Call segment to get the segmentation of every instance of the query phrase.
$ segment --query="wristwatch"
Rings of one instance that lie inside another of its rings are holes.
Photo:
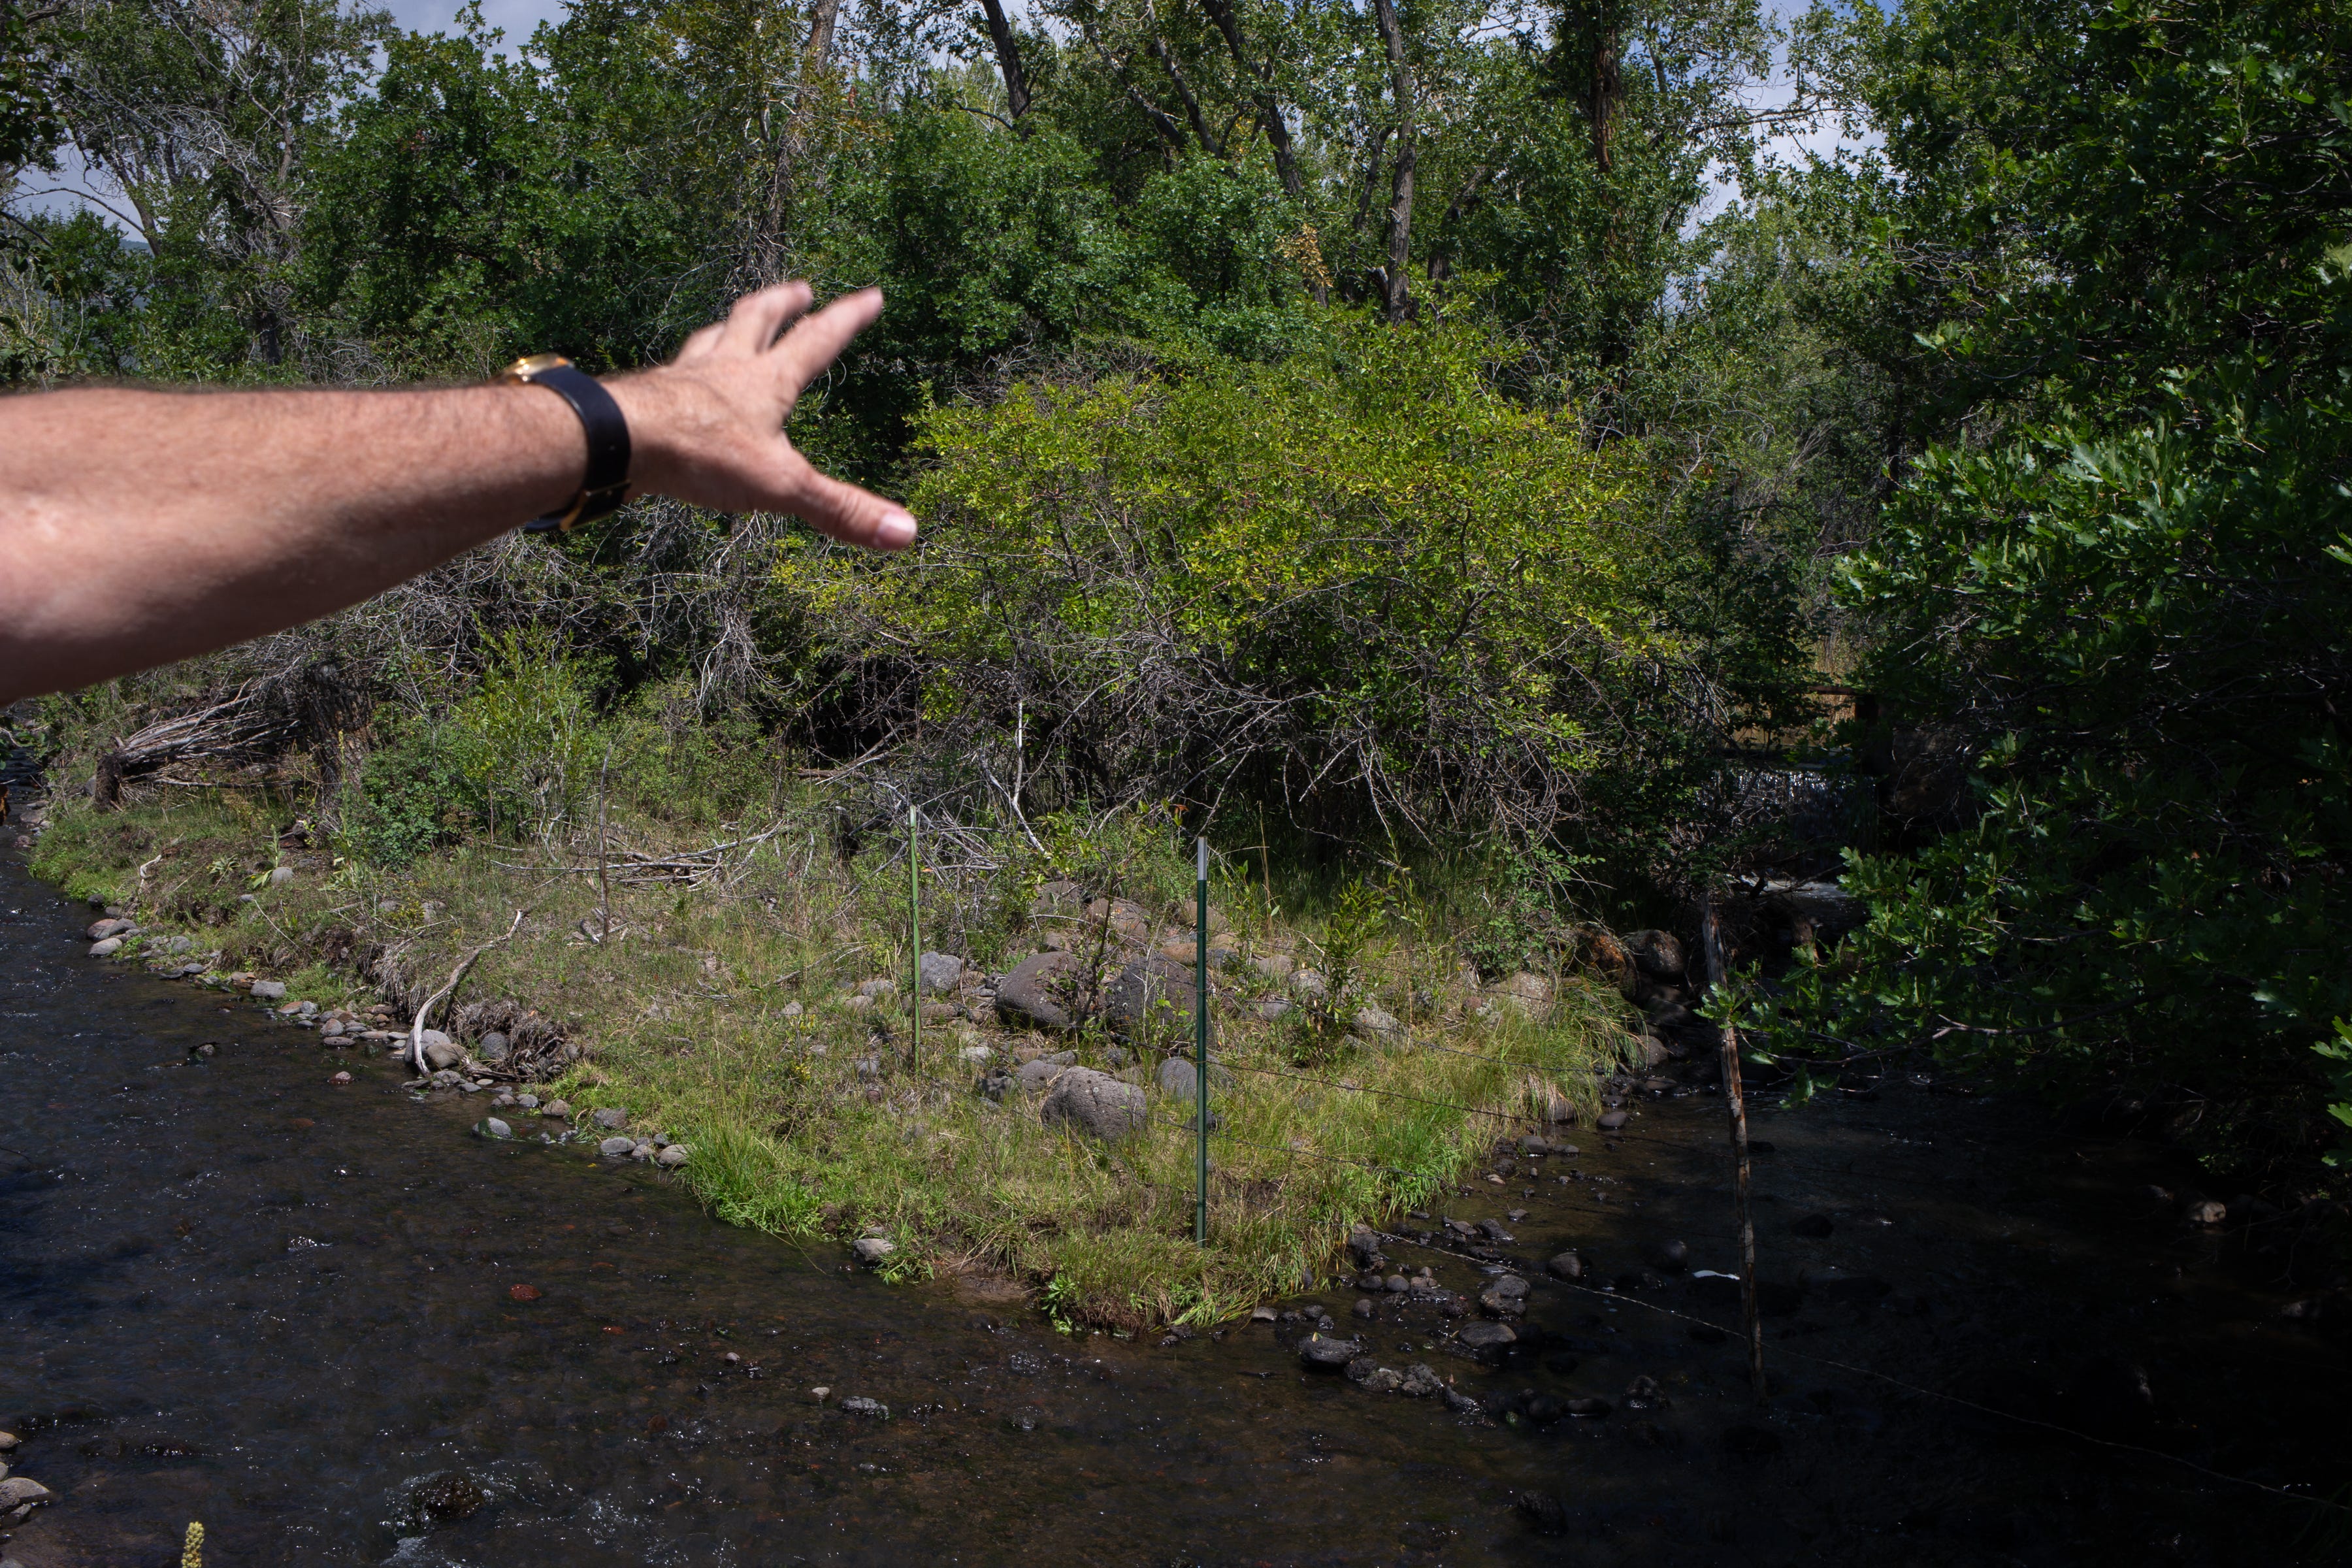
[[[587,465],[582,488],[565,509],[547,514],[523,525],[526,532],[568,531],[577,524],[601,519],[617,510],[626,498],[632,447],[626,421],[617,403],[595,378],[577,369],[566,356],[543,353],[518,360],[500,374],[500,382],[545,386],[562,396],[581,420],[587,440]]]

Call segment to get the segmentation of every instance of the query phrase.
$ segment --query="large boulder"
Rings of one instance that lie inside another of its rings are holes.
[[[1000,1019],[1010,1026],[1066,1031],[1076,1028],[1089,1016],[1084,962],[1076,955],[1066,952],[1046,952],[1025,959],[997,986],[996,1007]]]
[[[1683,942],[1672,932],[1659,930],[1645,930],[1631,933],[1626,940],[1637,968],[1645,976],[1653,980],[1669,980],[1680,978],[1685,972],[1686,955]]]
[[[1142,1128],[1148,1120],[1147,1100],[1142,1089],[1104,1073],[1085,1068],[1069,1068],[1056,1076],[1040,1113],[1047,1124],[1066,1124],[1097,1139],[1108,1141],[1123,1138]]]
[[[1127,963],[1105,991],[1104,1017],[1113,1034],[1123,1039],[1140,1041],[1191,1038],[1193,1030],[1197,997],[1195,970],[1156,952]]]

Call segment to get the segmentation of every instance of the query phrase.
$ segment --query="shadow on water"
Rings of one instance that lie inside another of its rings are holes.
[[[1716,1100],[1656,1100],[1618,1144],[1475,1178],[1429,1218],[1504,1219],[1523,1260],[1577,1245],[1620,1295],[1538,1282],[1517,1359],[1493,1370],[1444,1353],[1436,1307],[1388,1297],[1369,1323],[1341,1289],[1317,1299],[1388,1364],[1429,1363],[1498,1412],[1494,1421],[1300,1371],[1288,1325],[1250,1324],[1170,1347],[1058,1335],[1034,1318],[963,1302],[950,1284],[896,1289],[847,1268],[845,1255],[719,1227],[655,1172],[464,1135],[479,1102],[416,1105],[389,1068],[348,1058],[226,997],[89,961],[76,938],[84,912],[6,865],[0,879],[0,1423],[24,1436],[16,1467],[57,1494],[0,1548],[27,1568],[174,1563],[184,1522],[203,1520],[216,1564],[1316,1563],[2229,1563],[2329,1561],[2345,1535],[2305,1507],[1838,1371],[1835,1361],[2280,1485],[2335,1487],[2347,1378],[2341,1344],[2288,1325],[2211,1238],[2133,1207],[2132,1194],[2172,1167],[2151,1147],[2057,1137],[2035,1116],[1889,1080],[1877,1100],[1760,1118],[1764,1277],[1790,1287],[1770,1326],[1778,1397],[1768,1413],[1748,1403],[1740,1345],[1687,1320],[1728,1321],[1705,1280],[1657,1272],[1659,1242],[1685,1240],[1694,1270],[1731,1267]],[[1479,1262],[1397,1239],[1389,1252],[1460,1290],[1482,1285]],[[1570,1398],[1611,1402],[1608,1416],[1565,1415]]]

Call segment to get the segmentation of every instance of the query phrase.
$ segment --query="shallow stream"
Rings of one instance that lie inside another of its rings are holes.
[[[719,1226],[664,1175],[557,1149],[467,1136],[479,1100],[416,1104],[394,1070],[268,1020],[249,1003],[86,958],[81,910],[7,859],[0,885],[0,1426],[23,1436],[14,1467],[56,1494],[0,1544],[24,1568],[173,1564],[186,1521],[205,1522],[207,1564],[1055,1564],[2265,1563],[2338,1560],[2352,1534],[2304,1506],[2142,1452],[2344,1500],[2344,1346],[2279,1317],[2277,1240],[2186,1227],[2142,1189],[2185,1179],[2174,1156],[2136,1142],[2058,1134],[2040,1113],[1887,1078],[1864,1096],[1757,1118],[1762,1278],[1808,1289],[1766,1324],[1776,1397],[1759,1411],[1707,1281],[1655,1271],[1660,1242],[1685,1241],[1691,1269],[1735,1268],[1719,1100],[1704,1093],[1644,1100],[1626,1137],[1466,1186],[1400,1230],[1523,1212],[1500,1251],[1532,1263],[1575,1244],[1622,1293],[1539,1279],[1528,1312],[1542,1343],[1500,1370],[1445,1354],[1436,1310],[1386,1299],[1368,1324],[1345,1289],[1313,1298],[1391,1365],[1426,1363],[1476,1396],[1519,1395],[1496,1420],[1301,1371],[1287,1324],[1244,1324],[1174,1344],[1075,1336],[952,1283],[895,1289],[849,1267],[846,1253]],[[1482,1262],[1397,1240],[1391,1258],[1475,1292]],[[1531,1420],[1528,1397],[1599,1398],[1611,1415]],[[2129,1445],[2105,1447],[1993,1410]],[[1627,1400],[1636,1377],[1656,1383],[1662,1401]]]

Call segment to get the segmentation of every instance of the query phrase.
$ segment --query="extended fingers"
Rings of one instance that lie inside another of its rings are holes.
[[[783,374],[788,395],[794,396],[834,362],[852,339],[878,315],[884,303],[880,289],[869,288],[841,297],[802,321],[776,345],[775,353]]]
[[[809,284],[796,279],[745,295],[735,302],[724,325],[721,342],[730,352],[751,354],[770,349],[786,322],[806,310],[814,297]]]

